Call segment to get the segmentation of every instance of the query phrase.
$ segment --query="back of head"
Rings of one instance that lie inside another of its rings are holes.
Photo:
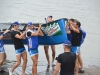
[[[64,42],[64,44],[65,48],[70,49],[72,46],[71,42],[68,40]]]

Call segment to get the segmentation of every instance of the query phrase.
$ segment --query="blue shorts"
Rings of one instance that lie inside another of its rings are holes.
[[[38,49],[33,49],[28,51],[31,57],[37,54],[38,54]]]
[[[25,48],[21,48],[16,50],[15,51],[16,55],[22,54],[22,53],[26,51]]]
[[[72,46],[70,50],[72,52],[78,54],[79,50],[80,50],[80,46]]]
[[[0,53],[5,53],[4,47],[0,47]]]

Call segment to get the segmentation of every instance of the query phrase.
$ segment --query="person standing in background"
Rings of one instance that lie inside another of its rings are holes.
[[[49,67],[50,65],[50,59],[48,51],[49,53],[49,45],[45,45],[44,48],[46,57],[48,64]],[[55,50],[55,45],[51,45],[52,55],[52,62],[51,60],[52,66],[55,65],[54,62],[56,53]],[[53,21],[52,17],[53,19],[53,16],[49,16],[48,15],[47,20],[48,23]]]

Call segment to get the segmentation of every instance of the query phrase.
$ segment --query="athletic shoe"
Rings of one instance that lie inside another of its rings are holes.
[[[9,69],[9,75],[13,75],[13,74]]]
[[[47,72],[48,72],[50,68],[50,65],[47,65],[46,73]]]
[[[52,66],[56,66],[56,65],[53,61],[51,64]]]

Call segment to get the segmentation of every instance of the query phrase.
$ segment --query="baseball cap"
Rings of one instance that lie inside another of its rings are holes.
[[[72,46],[71,42],[68,40],[63,43],[65,46]]]
[[[51,15],[46,18],[51,18],[49,17],[53,18],[53,16]]]
[[[12,25],[21,25],[17,22],[19,21],[15,21],[15,23],[14,21]]]
[[[28,22],[27,25],[28,26],[32,25],[32,22]]]

